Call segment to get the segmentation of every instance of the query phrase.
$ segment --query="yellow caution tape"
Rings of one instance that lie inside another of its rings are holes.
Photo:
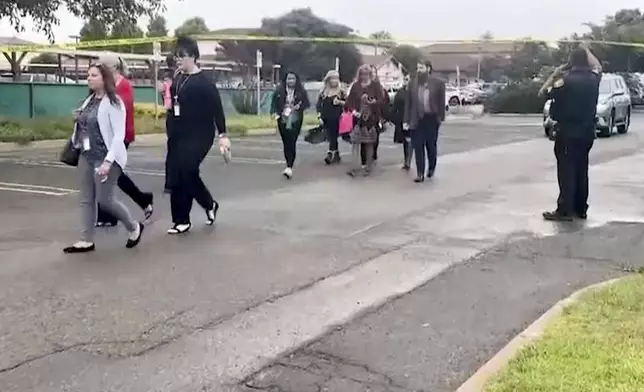
[[[352,37],[343,38],[331,37],[293,37],[283,36],[249,35],[208,34],[192,36],[197,40],[206,41],[247,41],[270,42],[300,42],[323,43],[366,44],[384,46],[401,43],[430,45],[435,44],[479,44],[490,43],[503,44],[540,43],[544,42],[559,43],[576,43],[587,42],[591,44],[644,48],[644,43],[593,40],[551,39],[538,39],[526,38],[502,39],[440,40],[416,39],[379,39]],[[45,52],[53,49],[68,50],[94,48],[103,48],[117,46],[128,46],[155,43],[170,42],[174,41],[175,37],[146,37],[142,38],[132,38],[85,41],[77,43],[62,44],[26,45],[0,46],[0,52]]]
[[[131,38],[85,41],[77,43],[61,44],[45,44],[23,45],[0,46],[0,52],[46,52],[49,50],[67,50],[95,48],[104,48],[116,46],[127,46],[147,44],[158,42],[171,42],[176,39],[173,37],[146,37],[142,38]]]

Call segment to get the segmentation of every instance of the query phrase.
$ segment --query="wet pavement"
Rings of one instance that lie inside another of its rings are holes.
[[[447,300],[426,308],[420,292],[436,281],[448,287],[458,264],[511,239],[558,233],[560,227],[540,221],[539,211],[551,207],[556,193],[553,171],[552,143],[543,138],[541,128],[511,121],[504,123],[446,123],[441,136],[439,167],[436,179],[420,186],[399,170],[400,150],[384,134],[377,171],[372,178],[351,180],[343,174],[344,167],[324,167],[325,146],[300,148],[295,180],[283,181],[280,144],[269,138],[256,138],[235,143],[233,164],[225,165],[218,156],[209,157],[203,168],[204,178],[223,205],[216,229],[197,225],[189,236],[169,237],[163,234],[169,223],[167,201],[161,197],[163,150],[158,147],[133,147],[129,171],[142,188],[156,191],[158,208],[139,249],[125,251],[123,229],[104,230],[97,239],[98,253],[76,257],[64,256],[59,250],[76,236],[75,172],[55,163],[55,151],[0,153],[0,208],[3,218],[0,249],[0,391],[191,391],[230,388],[278,386],[285,391],[302,391],[295,382],[308,374],[274,372],[273,359],[303,345],[306,349],[280,362],[313,360],[311,352],[328,355],[314,366],[325,367],[324,361],[345,360],[359,365],[342,372],[369,375],[365,368],[392,361],[392,375],[385,374],[374,385],[383,385],[425,354],[421,352],[406,357],[409,346],[386,341],[386,330],[394,330],[391,320],[418,318],[445,324]],[[644,119],[635,118],[631,134],[598,141],[593,151],[591,228],[616,220],[639,220],[644,213],[636,168],[642,165]],[[435,366],[444,360],[443,351],[427,354],[427,366],[453,373],[448,384],[439,370],[421,377],[410,367],[414,382],[398,379],[393,385],[412,390],[421,385],[453,385],[504,340],[509,331],[495,331],[485,351],[476,346],[465,356],[477,358],[457,368]],[[359,315],[389,302],[392,311],[375,319],[363,318],[349,325],[345,331],[372,328],[373,334],[330,335],[311,346],[307,344]],[[560,288],[536,302],[542,307],[524,309],[510,321],[525,322],[564,290]],[[467,296],[452,308],[459,325],[476,319],[459,319],[467,309]],[[379,358],[372,344],[380,339],[395,353]],[[340,380],[329,379],[328,391],[351,391]],[[580,275],[571,267],[577,285],[604,275]],[[434,335],[437,346],[449,347],[459,342]],[[394,298],[410,301],[402,315]],[[476,280],[463,275],[463,287],[475,286]],[[372,363],[354,353],[370,353]],[[559,282],[569,278],[563,274],[550,279]],[[346,346],[348,351],[333,351],[330,347]],[[418,346],[412,329],[407,338]],[[195,208],[195,224],[203,213]],[[429,281],[428,286],[402,296]],[[480,335],[467,344],[486,340]],[[516,289],[509,278],[506,290]],[[489,294],[491,307],[498,295]],[[548,281],[538,274],[533,281]],[[321,386],[318,380],[305,385]]]

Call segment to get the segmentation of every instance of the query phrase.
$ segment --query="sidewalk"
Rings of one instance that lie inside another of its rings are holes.
[[[64,140],[44,140],[42,141],[37,141],[24,145],[13,143],[0,142],[0,152],[7,152],[26,149],[49,149],[62,148]],[[151,134],[137,135],[135,142],[137,146],[160,146],[166,144],[166,137],[165,133],[160,133],[158,134]],[[272,128],[268,128],[264,129],[253,129],[248,131],[245,136],[265,136],[276,135],[276,130]],[[242,138],[243,136],[232,135],[231,138]]]

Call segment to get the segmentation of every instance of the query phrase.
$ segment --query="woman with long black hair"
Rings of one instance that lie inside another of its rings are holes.
[[[284,178],[291,179],[293,174],[293,168],[296,156],[297,141],[301,131],[304,111],[310,107],[310,103],[307,92],[304,88],[298,75],[293,72],[287,72],[284,76],[282,82],[277,88],[272,98],[271,113],[276,119],[278,128],[283,144],[284,155],[286,162],[286,167],[283,172]]]

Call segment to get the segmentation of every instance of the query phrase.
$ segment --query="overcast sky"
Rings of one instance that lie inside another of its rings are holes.
[[[311,7],[317,15],[345,24],[365,35],[380,30],[387,30],[397,37],[413,39],[442,40],[477,38],[487,31],[491,31],[496,38],[507,38],[530,37],[556,40],[573,32],[585,32],[582,23],[590,21],[599,23],[608,15],[620,9],[643,7],[642,0],[493,0],[427,1],[422,7],[419,0],[363,0],[352,2],[344,0],[288,0],[274,1],[252,0],[219,1],[211,0],[167,0],[166,18],[171,31],[189,17],[203,16],[211,29],[231,27],[257,27],[263,17],[277,16],[296,7]],[[77,34],[83,23],[64,12],[60,12],[61,25],[55,28],[56,41],[67,41],[69,35]],[[45,37],[31,30],[32,24],[27,22],[27,31],[17,35],[25,39],[43,42]],[[0,36],[16,35],[5,19],[0,24]],[[144,30],[147,22],[142,22]]]

